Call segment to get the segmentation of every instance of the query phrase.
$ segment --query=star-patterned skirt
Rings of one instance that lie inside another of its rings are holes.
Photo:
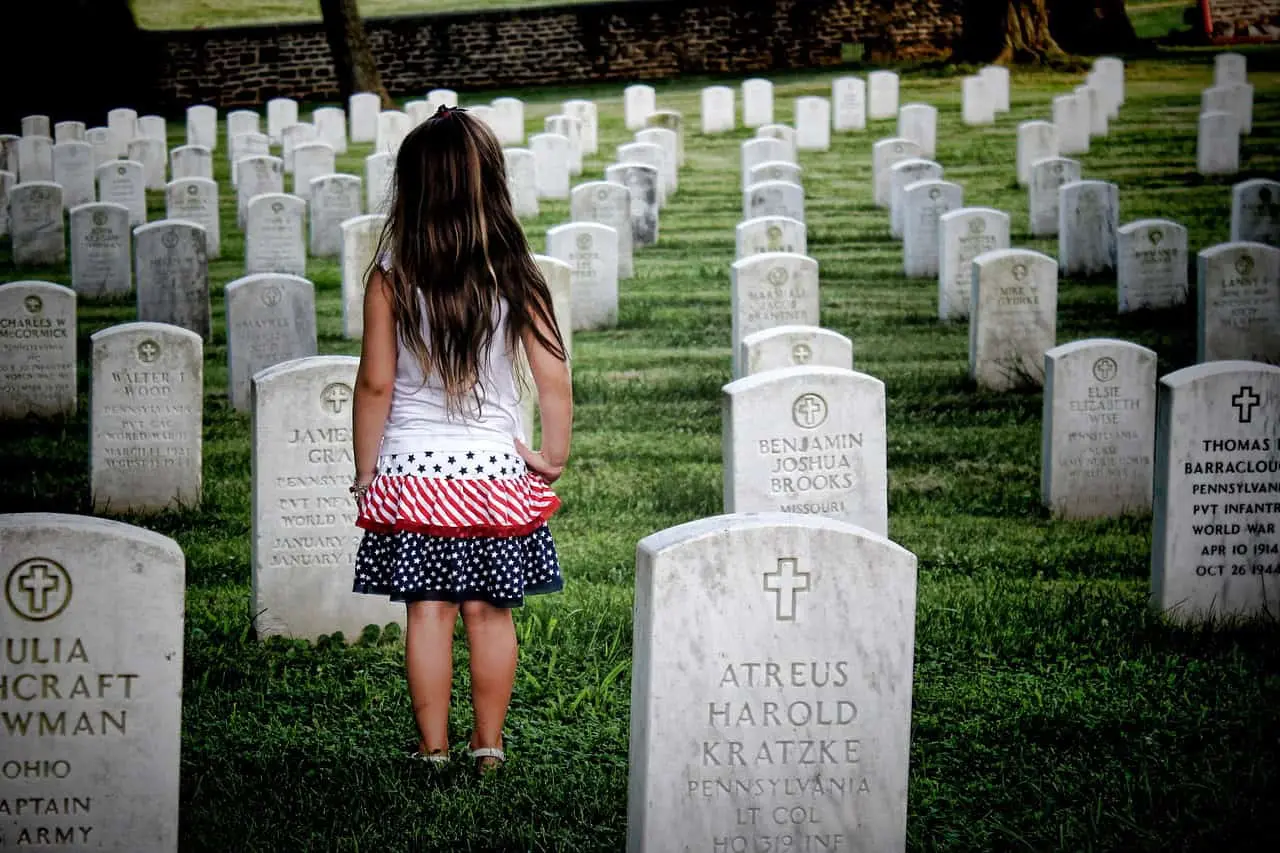
[[[377,475],[363,501],[357,525],[365,530],[356,558],[354,592],[389,596],[392,601],[486,601],[500,607],[522,606],[524,596],[561,590],[563,582],[555,546],[546,523],[561,503],[544,481],[528,471],[517,453],[465,450],[429,450],[380,456]]]

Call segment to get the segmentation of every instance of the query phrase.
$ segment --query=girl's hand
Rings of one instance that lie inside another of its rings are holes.
[[[530,470],[549,484],[555,482],[561,475],[563,471],[563,465],[553,465],[539,452],[533,451],[518,439],[515,439],[515,445],[518,452]]]

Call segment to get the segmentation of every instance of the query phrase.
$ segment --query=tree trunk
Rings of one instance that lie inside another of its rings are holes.
[[[1001,64],[1022,63],[1041,63],[1063,58],[1064,52],[1053,37],[1050,28],[1050,19],[1045,0],[1006,0],[1004,14],[1004,27],[1005,41],[1001,51],[994,61]]]
[[[356,92],[373,92],[380,96],[384,108],[391,109],[394,105],[382,83],[374,57],[357,8],[357,0],[319,0],[328,42],[333,56],[338,85],[344,101]]]
[[[1124,0],[967,0],[962,13],[963,32],[953,56],[955,61],[1008,64],[1058,64],[1069,59],[1068,52],[1099,54],[1125,50],[1135,47],[1137,40],[1124,8]]]
[[[1123,0],[1049,0],[1050,26],[1053,37],[1064,50],[1072,53],[1095,55],[1133,50],[1138,44],[1138,39],[1127,14]]]

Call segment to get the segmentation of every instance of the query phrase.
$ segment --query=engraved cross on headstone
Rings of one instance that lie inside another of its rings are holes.
[[[335,384],[325,389],[321,400],[336,414],[342,412],[345,405],[351,397],[351,392],[343,385],[339,384]]]
[[[1242,386],[1236,395],[1231,398],[1231,403],[1238,410],[1238,423],[1250,423],[1253,409],[1261,404],[1261,398],[1253,392],[1252,386]]]
[[[49,594],[60,587],[61,582],[58,576],[50,572],[47,566],[39,562],[28,567],[17,579],[19,589],[29,595],[28,608],[31,614],[36,615],[43,614],[48,608],[48,602]]]
[[[796,616],[797,594],[810,589],[810,572],[802,572],[797,569],[797,558],[778,558],[777,563],[777,570],[773,572],[765,572],[763,576],[764,590],[776,593],[776,612],[775,619],[779,621],[794,621]]]

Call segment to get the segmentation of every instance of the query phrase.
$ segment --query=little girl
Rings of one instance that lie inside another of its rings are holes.
[[[569,452],[573,401],[566,354],[553,312],[552,299],[510,203],[502,149],[490,129],[462,109],[444,107],[405,137],[397,155],[390,210],[364,296],[363,344],[355,389],[353,431],[359,526],[365,530],[355,566],[354,592],[388,596],[407,605],[406,670],[420,741],[414,758],[447,763],[453,629],[460,609],[469,642],[475,727],[469,744],[479,772],[495,769],[504,759],[502,732],[514,681],[517,647],[511,610],[527,595],[561,590],[562,579],[555,548],[546,523],[560,502],[548,486],[560,476]],[[522,348],[536,385],[543,432],[541,452],[524,444],[517,365]]]

